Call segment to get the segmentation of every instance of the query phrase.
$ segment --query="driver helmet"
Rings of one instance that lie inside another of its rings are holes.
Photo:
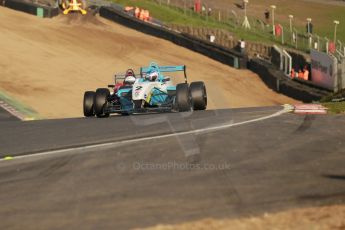
[[[124,82],[126,85],[133,85],[135,82],[136,78],[134,76],[130,75],[130,76],[125,77]]]
[[[146,78],[147,80],[151,81],[155,81],[158,77],[158,72],[156,71],[152,71],[154,72],[147,73]]]

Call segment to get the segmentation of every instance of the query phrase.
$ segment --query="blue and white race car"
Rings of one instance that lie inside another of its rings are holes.
[[[169,112],[174,111],[181,112],[195,110],[205,110],[207,106],[207,96],[205,84],[201,81],[193,82],[189,85],[187,79],[186,70],[186,66],[159,66],[153,62],[147,67],[140,67],[140,74],[135,74],[132,69],[127,70],[126,74],[115,75],[115,85],[110,85],[106,88],[100,88],[95,91],[86,91],[84,95],[84,115],[88,117],[96,115],[98,117],[107,117],[112,113],[118,113],[123,115],[127,115],[135,113],[160,112]],[[170,78],[162,74],[169,72],[184,72],[184,82],[174,85]],[[112,93],[108,88],[113,88]],[[124,81],[119,84],[119,80]]]

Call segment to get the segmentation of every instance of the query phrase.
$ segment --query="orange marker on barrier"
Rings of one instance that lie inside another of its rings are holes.
[[[146,21],[146,14],[147,10],[143,10],[143,19],[141,20]]]
[[[149,10],[145,10],[145,15],[144,13],[145,18],[144,19],[145,21],[149,21]]]
[[[144,8],[142,11],[142,20],[145,21],[146,19],[146,11]]]
[[[135,17],[138,18],[139,18],[140,12],[140,10],[137,6],[135,9]]]
[[[145,10],[141,9],[139,14],[139,18],[140,20],[144,20],[144,11]]]

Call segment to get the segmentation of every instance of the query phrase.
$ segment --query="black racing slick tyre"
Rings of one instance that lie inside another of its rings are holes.
[[[141,109],[143,104],[143,100],[133,100],[134,108],[136,110],[137,110]]]
[[[176,85],[176,102],[177,110],[180,112],[190,111],[192,107],[191,103],[192,103],[190,94],[189,87],[187,83],[181,83]]]
[[[91,117],[95,115],[94,112],[94,102],[95,92],[91,91],[87,91],[84,93],[83,106],[83,112],[85,117]]]
[[[190,85],[190,93],[192,98],[193,104],[193,109],[196,110],[205,110],[207,106],[207,97],[206,88],[204,82],[200,81],[196,82],[192,82]]]
[[[94,99],[94,107],[95,115],[98,117],[108,117],[109,115],[109,113],[105,113],[104,111],[107,105],[107,101],[110,94],[110,93],[109,89],[105,88],[100,88],[96,90],[96,91]]]

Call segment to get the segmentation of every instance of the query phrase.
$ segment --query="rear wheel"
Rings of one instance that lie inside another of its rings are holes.
[[[190,85],[190,91],[193,103],[193,109],[196,110],[205,110],[207,106],[207,97],[206,88],[204,82],[200,81],[198,82],[192,82]]]
[[[95,92],[91,91],[87,91],[84,93],[83,106],[83,112],[85,117],[90,117],[95,115],[94,112],[94,102]]]
[[[110,94],[110,93],[109,89],[105,88],[100,88],[96,90],[96,91],[94,99],[94,110],[97,117],[108,117],[109,115],[109,113],[104,112],[106,108],[108,100],[107,102],[107,100]]]
[[[187,83],[180,83],[182,84],[177,84],[176,89],[176,105],[179,112],[181,112],[190,111],[192,107],[191,95],[190,94],[189,88]]]

